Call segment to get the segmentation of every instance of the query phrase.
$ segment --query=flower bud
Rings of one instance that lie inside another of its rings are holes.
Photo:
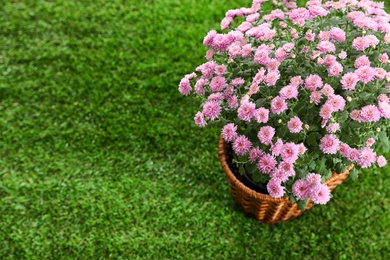
[[[348,102],[352,101],[352,98],[349,96],[347,96],[346,99]]]
[[[292,55],[290,55],[292,59],[293,59],[297,56],[293,53],[290,54]]]
[[[279,124],[283,122],[282,121],[281,119],[278,119],[278,122]]]
[[[310,128],[308,124],[305,124],[304,127],[306,130],[310,130],[308,129]]]
[[[378,127],[377,129],[376,127],[376,131],[379,132],[382,130]]]

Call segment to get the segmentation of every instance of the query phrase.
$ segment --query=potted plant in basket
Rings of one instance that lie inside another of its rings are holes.
[[[349,175],[356,179],[360,168],[383,167],[387,163],[385,157],[378,152],[389,152],[388,130],[390,114],[389,90],[390,72],[389,60],[390,46],[390,15],[383,10],[384,4],[366,0],[349,0],[331,1],[311,0],[300,8],[295,1],[280,1],[254,0],[251,7],[229,10],[221,23],[221,32],[212,30],[205,37],[203,43],[208,49],[206,53],[206,62],[197,67],[193,73],[184,76],[179,85],[181,95],[192,96],[200,101],[201,107],[194,119],[199,128],[214,124],[222,128],[219,149],[220,159],[231,186],[233,196],[246,212],[252,214],[260,221],[271,223],[287,220],[297,216],[314,204],[326,204],[331,196],[331,190]],[[257,192],[243,184],[245,175],[251,183],[263,184],[265,191]]]

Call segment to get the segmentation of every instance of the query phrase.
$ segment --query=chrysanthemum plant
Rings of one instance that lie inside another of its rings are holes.
[[[221,23],[221,32],[212,30],[205,37],[203,43],[207,48],[205,63],[198,66],[194,72],[185,76],[178,85],[181,95],[191,95],[200,100],[201,106],[193,121],[200,127],[215,124],[221,126],[221,133],[225,141],[230,144],[237,157],[234,161],[240,173],[249,172],[254,181],[266,183],[269,195],[275,198],[286,197],[304,207],[308,198],[317,204],[326,204],[331,197],[330,190],[322,182],[331,177],[333,171],[340,173],[346,171],[348,166],[355,165],[349,175],[356,179],[360,168],[383,167],[388,161],[378,152],[389,152],[388,130],[390,114],[389,89],[390,15],[383,10],[384,4],[366,0],[350,0],[330,1],[312,0],[300,7],[293,1],[280,1],[254,0],[251,7],[229,10]]]

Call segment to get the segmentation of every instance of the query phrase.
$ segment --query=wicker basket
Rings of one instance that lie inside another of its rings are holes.
[[[235,175],[229,167],[228,158],[226,152],[226,143],[221,136],[220,138],[218,148],[218,153],[221,164],[230,185],[233,198],[243,209],[245,213],[257,219],[258,221],[268,223],[275,223],[287,221],[295,218],[299,216],[303,213],[298,207],[297,203],[292,204],[288,198],[273,198],[268,195],[262,194],[252,190],[244,185],[241,181],[237,179]],[[350,165],[346,172],[339,174],[333,172],[332,177],[324,182],[329,188],[331,191],[345,180],[353,166],[354,165]],[[313,205],[311,200],[308,200],[305,211],[309,210]]]

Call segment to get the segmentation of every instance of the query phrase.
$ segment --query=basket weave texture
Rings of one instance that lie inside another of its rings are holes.
[[[299,216],[303,213],[298,207],[297,203],[292,204],[288,198],[274,198],[269,195],[259,193],[245,186],[241,181],[236,178],[229,165],[228,160],[229,159],[226,152],[226,143],[222,137],[220,137],[218,147],[218,154],[223,169],[227,177],[230,186],[233,199],[241,206],[245,213],[255,218],[259,221],[271,224],[287,221],[295,218]],[[353,167],[353,165],[348,167],[346,172],[339,174],[333,172],[331,178],[324,182],[329,188],[332,191],[346,179],[350,171]],[[313,205],[312,201],[309,198],[305,211],[309,210]]]

